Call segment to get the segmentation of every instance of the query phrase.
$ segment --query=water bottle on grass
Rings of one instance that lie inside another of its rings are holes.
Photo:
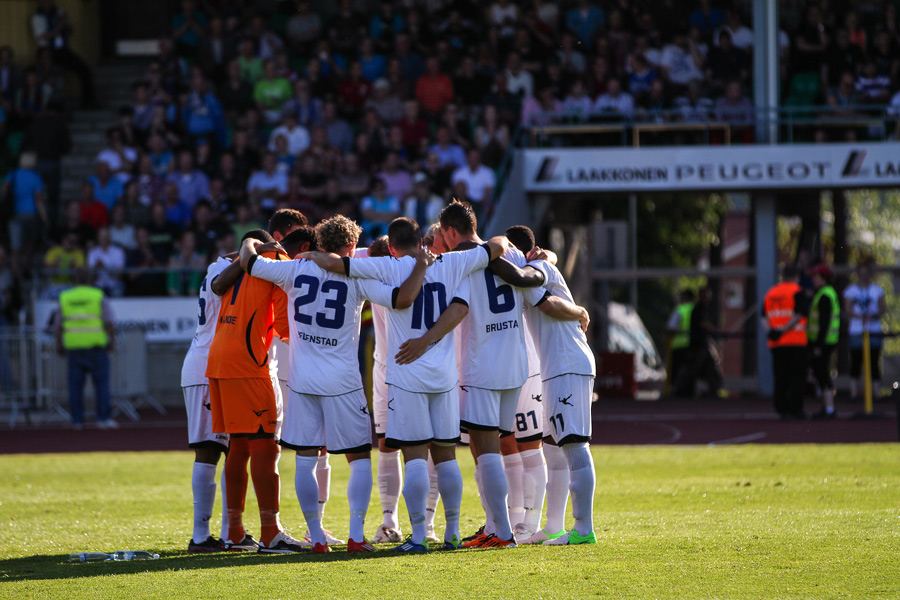
[[[118,551],[111,554],[100,552],[72,553],[69,556],[69,562],[90,562],[113,561],[148,560],[159,559],[159,555],[144,551]]]
[[[69,562],[96,562],[113,560],[113,554],[111,554],[100,552],[86,552],[84,553],[71,553],[69,556]]]
[[[159,555],[144,551],[116,551],[113,556],[113,561],[147,560],[159,559]]]

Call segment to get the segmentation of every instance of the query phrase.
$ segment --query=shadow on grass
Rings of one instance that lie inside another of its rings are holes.
[[[348,553],[342,549],[325,554],[302,553],[277,555],[252,553],[228,553],[190,554],[183,552],[160,553],[160,560],[111,561],[84,563],[68,563],[68,555],[41,555],[5,560],[0,560],[0,582],[86,578],[118,574],[155,573],[160,571],[205,569],[250,566],[265,564],[310,563],[328,563],[379,559],[402,558],[410,554],[394,552],[386,548],[372,553]],[[448,552],[433,552],[426,554],[453,554]],[[458,550],[467,553],[476,550]]]

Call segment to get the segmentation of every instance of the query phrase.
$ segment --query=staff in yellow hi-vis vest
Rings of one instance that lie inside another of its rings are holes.
[[[83,428],[84,418],[83,397],[85,378],[88,374],[91,376],[96,398],[96,427],[103,429],[118,428],[117,423],[110,417],[110,363],[108,352],[115,348],[115,331],[112,315],[101,289],[85,284],[88,274],[83,271],[77,274],[79,284],[62,292],[59,298],[59,310],[55,318],[55,327],[57,352],[67,358],[69,403],[73,426],[78,429]]]
[[[840,305],[837,294],[832,284],[833,274],[828,264],[822,263],[811,268],[810,273],[816,291],[811,303],[807,334],[812,371],[820,390],[823,407],[819,412],[814,414],[812,419],[827,420],[835,418],[834,395],[835,387],[831,372],[832,359],[839,339],[840,319]]]
[[[667,385],[675,396],[693,397],[695,392],[695,381],[687,380],[681,389],[675,388],[674,383],[679,380],[679,375],[686,365],[690,354],[690,328],[691,316],[694,306],[694,294],[692,290],[686,289],[679,292],[679,302],[675,307],[667,323],[668,347],[670,358],[667,368]]]
[[[768,344],[772,352],[774,383],[774,405],[782,420],[793,420],[804,419],[803,398],[807,368],[807,331],[808,299],[806,293],[799,285],[799,268],[793,264],[783,266],[782,281],[769,289],[764,298],[762,325],[767,332]]]

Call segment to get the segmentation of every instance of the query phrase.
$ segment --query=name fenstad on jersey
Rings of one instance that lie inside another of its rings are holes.
[[[498,323],[486,324],[486,333],[497,332],[509,329],[518,328],[519,324],[517,320],[511,320]]]
[[[338,340],[334,338],[330,338],[310,335],[306,333],[302,332],[298,332],[298,336],[300,340],[306,341],[310,343],[319,345],[335,347],[338,345]]]

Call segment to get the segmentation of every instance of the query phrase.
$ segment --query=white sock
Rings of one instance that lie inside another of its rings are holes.
[[[380,451],[378,459],[378,482],[383,515],[383,526],[390,528],[399,529],[398,515],[399,503],[403,478],[402,474],[401,455],[400,451],[390,452]]]
[[[407,507],[412,528],[412,543],[420,544],[424,543],[426,529],[425,522],[425,515],[429,484],[427,461],[423,459],[414,459],[406,462],[405,469],[405,479],[403,494]]]
[[[554,534],[564,529],[566,507],[568,499],[570,479],[570,473],[567,461],[561,447],[549,444],[543,444],[543,451],[547,466],[546,509],[546,524],[544,528],[548,533]]]
[[[220,535],[220,539],[224,540],[228,540],[228,521],[227,504],[226,485],[226,481],[224,465],[224,460],[223,463],[223,467],[220,476],[220,488],[222,520]]]
[[[316,474],[317,457],[308,457],[296,455],[295,490],[305,520],[306,520],[311,542],[325,544],[325,537],[322,530],[319,512],[319,492]]]
[[[524,522],[525,511],[524,506],[523,473],[523,463],[520,455],[518,452],[514,454],[502,456],[504,471],[506,475],[508,490],[508,516],[510,525],[514,527],[518,524]]]
[[[483,469],[482,476],[482,483],[485,494],[485,502],[489,505],[495,528],[495,533],[500,539],[507,540],[512,537],[512,533],[507,510],[507,504],[508,488],[501,455],[497,453],[487,453],[479,456],[479,467]]]
[[[574,527],[575,531],[582,535],[586,535],[593,531],[593,499],[596,483],[595,469],[588,445],[585,441],[584,443],[566,444],[563,448],[570,468],[571,480],[569,487],[572,499],[573,516],[575,520]]]
[[[487,535],[495,533],[496,529],[493,521],[493,517],[489,506],[486,501],[486,497],[483,486],[483,480],[482,475],[483,471],[479,462],[476,466],[475,476],[480,500],[485,516],[484,533]]]
[[[324,521],[324,515],[325,507],[330,495],[331,473],[331,468],[329,462],[329,456],[327,453],[323,456],[317,457],[317,465],[315,474],[318,484],[318,511],[320,523]]]
[[[436,508],[440,498],[440,493],[438,483],[438,477],[432,457],[429,452],[428,462],[429,478],[430,485],[426,507],[426,529],[433,529],[436,512]]]
[[[192,473],[193,509],[193,541],[198,544],[210,538],[210,520],[212,515],[216,493],[216,485],[215,481],[216,465],[198,462],[194,462]]]
[[[371,458],[353,460],[350,464],[350,475],[347,490],[350,512],[350,523],[349,538],[357,542],[362,542],[365,538],[364,529],[365,519],[371,496],[373,481],[372,475]]]
[[[443,500],[444,511],[446,522],[444,537],[444,541],[451,541],[454,536],[459,537],[460,509],[463,491],[463,481],[458,463],[455,459],[435,465],[440,495]]]
[[[538,449],[520,451],[523,464],[523,502],[525,514],[524,523],[529,530],[536,532],[540,526],[543,504],[546,491],[547,477],[547,470],[542,451]]]

